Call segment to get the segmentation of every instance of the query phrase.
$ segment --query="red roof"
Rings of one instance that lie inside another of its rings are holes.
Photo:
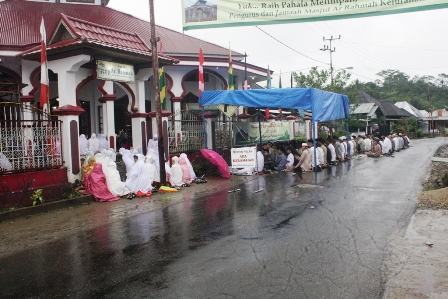
[[[79,19],[67,16],[61,13],[61,19],[52,37],[49,42],[48,50],[65,47],[77,44],[92,44],[105,47],[113,48],[129,52],[151,56],[151,48],[136,34],[129,33],[112,28],[96,24]],[[38,52],[40,51],[40,46],[36,46],[22,53],[22,55]],[[64,32],[68,32],[73,38],[64,37],[61,41],[59,36],[61,36]]]
[[[65,15],[66,19],[79,35],[87,38],[90,43],[97,43],[106,46],[113,44],[115,48],[122,47],[134,51],[145,51],[150,43],[150,23],[125,13],[114,10],[105,6],[93,5],[34,2],[22,0],[6,0],[0,3],[0,26],[2,34],[0,34],[0,49],[25,51],[39,44],[40,40],[39,29],[42,15],[44,17],[45,25],[48,38],[52,36],[61,18],[61,14]],[[167,55],[198,54],[198,50],[201,45],[205,55],[228,55],[228,49],[204,41],[160,26],[156,26],[156,35],[160,37],[163,43],[163,52]],[[239,56],[243,54],[232,52]]]

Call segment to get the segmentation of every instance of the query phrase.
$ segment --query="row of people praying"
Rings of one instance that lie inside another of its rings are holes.
[[[306,143],[302,143],[300,148],[293,143],[285,147],[277,146],[270,142],[266,143],[260,151],[264,157],[264,166],[262,170],[257,172],[260,174],[275,171],[318,171],[322,169],[349,160],[353,155],[365,154],[370,157],[378,157],[384,155],[393,155],[393,153],[409,147],[410,139],[404,134],[400,133],[391,135],[378,137],[368,136],[352,136],[348,138],[345,136],[338,137],[334,136],[327,139],[319,138],[316,139],[316,149],[314,149],[314,142],[311,138]]]
[[[82,182],[84,189],[79,192],[92,194],[97,201],[111,201],[119,199],[121,196],[125,196],[129,199],[139,196],[151,196],[157,189],[160,185],[160,172],[159,157],[153,146],[149,148],[145,157],[140,146],[132,150],[120,148],[119,152],[125,165],[126,171],[126,180],[122,181],[115,163],[116,155],[114,149],[103,150],[97,153],[88,150],[85,154],[85,162],[83,166],[83,175]],[[188,186],[197,179],[196,175],[191,164],[186,154],[182,153],[179,157],[173,156],[171,167],[167,161],[165,166],[167,182],[170,186],[178,189],[184,186]],[[156,141],[156,136],[151,140]]]

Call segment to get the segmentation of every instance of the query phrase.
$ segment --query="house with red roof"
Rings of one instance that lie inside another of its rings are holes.
[[[22,172],[26,169],[44,169],[50,166],[64,166],[70,183],[80,178],[81,170],[78,139],[81,134],[89,136],[93,133],[105,135],[110,148],[117,149],[117,132],[126,131],[133,141],[127,146],[140,147],[146,152],[146,143],[157,130],[155,119],[155,99],[153,79],[150,23],[125,13],[109,8],[107,0],[0,0],[0,103],[5,107],[0,114],[0,121],[35,121],[28,127],[36,127],[36,121],[41,119],[30,111],[40,106],[40,28],[42,17],[45,23],[49,77],[49,104],[47,108],[52,117],[45,134],[58,122],[57,131],[59,135],[36,142],[36,132],[24,142],[24,138],[2,141],[0,150],[11,163],[0,169],[0,174]],[[156,34],[159,39],[159,65],[165,68],[167,103],[163,116],[172,123],[182,120],[183,111],[198,108],[198,53],[201,46],[205,59],[204,68],[205,90],[225,90],[228,85],[227,78],[229,49],[156,25]],[[266,79],[267,70],[244,62],[245,55],[232,50],[234,83],[235,89],[243,89],[245,75],[249,85]],[[51,152],[52,158],[50,163],[44,157],[38,163],[34,157],[40,143],[46,143],[45,149],[40,150],[41,155]],[[7,110],[6,102],[20,104],[26,111],[22,110],[15,116]],[[170,125],[178,142],[182,137],[182,127]],[[26,135],[28,131],[22,129],[20,134]]]

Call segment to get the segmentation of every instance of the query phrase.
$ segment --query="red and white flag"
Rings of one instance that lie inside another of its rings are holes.
[[[40,93],[40,106],[43,107],[48,102],[49,92],[49,86],[48,69],[46,51],[46,33],[43,16],[40,28],[40,33],[42,38],[41,41],[41,79],[40,84],[41,82]]]
[[[199,55],[199,84],[198,93],[198,97],[200,97],[202,92],[204,91],[204,77],[203,70],[204,58],[202,48],[200,48]]]

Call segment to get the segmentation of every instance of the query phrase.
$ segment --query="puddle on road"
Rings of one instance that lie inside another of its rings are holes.
[[[304,184],[300,184],[292,186],[298,188],[302,188],[306,189],[305,188],[309,189],[316,188],[321,189],[325,187],[320,185]]]

